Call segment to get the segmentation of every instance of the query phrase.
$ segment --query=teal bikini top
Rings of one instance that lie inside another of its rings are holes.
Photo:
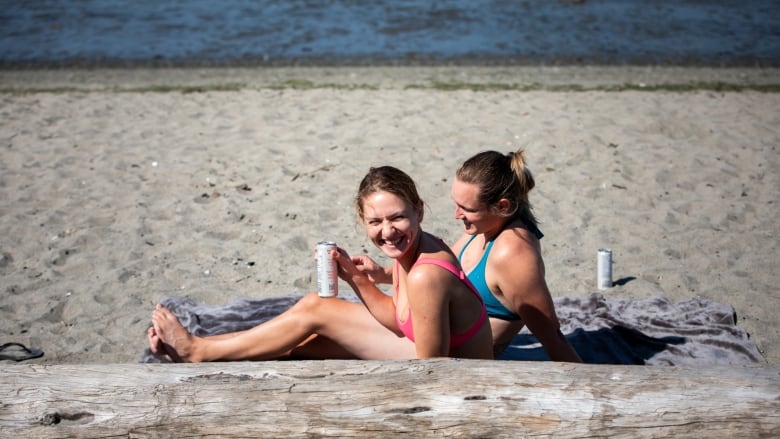
[[[511,321],[520,320],[521,318],[518,314],[506,308],[494,295],[488,286],[485,278],[485,274],[488,257],[495,240],[487,242],[487,246],[479,262],[467,275],[467,276],[479,293],[484,303],[489,317],[499,318],[498,319]],[[460,252],[457,259],[462,262],[462,257],[465,250],[477,235],[472,235]],[[539,240],[543,235],[539,229],[534,227],[532,230],[536,235]]]

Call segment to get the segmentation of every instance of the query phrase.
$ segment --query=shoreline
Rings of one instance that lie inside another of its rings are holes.
[[[241,89],[342,87],[346,88],[401,89],[412,87],[433,87],[437,84],[449,84],[466,88],[482,85],[502,85],[516,88],[520,91],[555,89],[570,91],[627,86],[650,87],[687,86],[692,90],[720,85],[729,85],[737,87],[780,87],[780,68],[718,68],[639,66],[515,66],[489,67],[465,66],[439,66],[357,67],[342,66],[337,67],[231,67],[197,68],[134,68],[60,69],[0,70],[0,88],[3,92],[70,91],[142,90],[157,87],[161,92],[167,87],[237,90]]]
[[[676,303],[700,295],[731,305],[770,365],[780,364],[779,274],[775,267],[780,248],[780,193],[780,113],[780,94],[746,89],[738,92],[704,89],[643,91],[555,90],[555,86],[605,87],[624,84],[779,84],[779,70],[618,67],[442,68],[341,68],[0,71],[0,192],[4,200],[0,217],[0,275],[3,281],[0,334],[46,353],[31,364],[136,362],[144,346],[151,308],[165,295],[184,295],[218,306],[240,297],[265,297],[313,290],[311,248],[321,238],[333,239],[351,251],[378,255],[353,217],[352,198],[356,184],[369,166],[392,163],[414,177],[428,206],[424,229],[451,242],[462,228],[452,217],[449,183],[460,161],[483,149],[525,150],[538,185],[530,195],[545,236],[542,242],[549,286],[554,296],[582,296],[595,292],[596,249],[613,248],[615,286],[603,295],[637,300],[661,295]],[[541,84],[552,88],[489,90],[435,88],[435,84]]]

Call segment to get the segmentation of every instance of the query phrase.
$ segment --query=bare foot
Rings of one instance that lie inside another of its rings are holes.
[[[156,331],[153,325],[152,327],[148,328],[147,333],[147,342],[148,340],[150,350],[153,354],[157,355],[161,354],[165,354],[163,344],[156,332]]]
[[[153,327],[149,329],[147,336],[152,352],[160,351],[160,347],[169,355],[173,361],[180,362],[186,362],[199,361],[194,355],[197,338],[188,333],[186,329],[182,326],[174,314],[164,306],[158,304],[152,314],[152,319]]]
[[[180,362],[181,360],[177,361],[170,355],[169,350],[158,336],[156,331],[153,326],[147,329],[147,339],[149,344],[149,348],[152,354],[160,358],[166,359],[170,361],[176,362]]]

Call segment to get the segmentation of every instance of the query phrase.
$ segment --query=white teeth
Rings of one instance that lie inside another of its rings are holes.
[[[402,236],[401,238],[399,238],[394,241],[388,240],[384,240],[385,243],[394,246],[396,246],[402,242],[403,238]]]

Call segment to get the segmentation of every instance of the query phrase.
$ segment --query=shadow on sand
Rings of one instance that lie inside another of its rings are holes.
[[[592,331],[577,329],[566,336],[585,363],[598,364],[644,365],[651,358],[658,353],[667,349],[671,345],[679,345],[686,342],[685,337],[670,336],[658,338],[648,336],[637,330],[620,326]],[[501,355],[498,359],[505,360],[536,361],[550,361],[549,357],[533,335],[521,333],[515,336],[510,345]]]

